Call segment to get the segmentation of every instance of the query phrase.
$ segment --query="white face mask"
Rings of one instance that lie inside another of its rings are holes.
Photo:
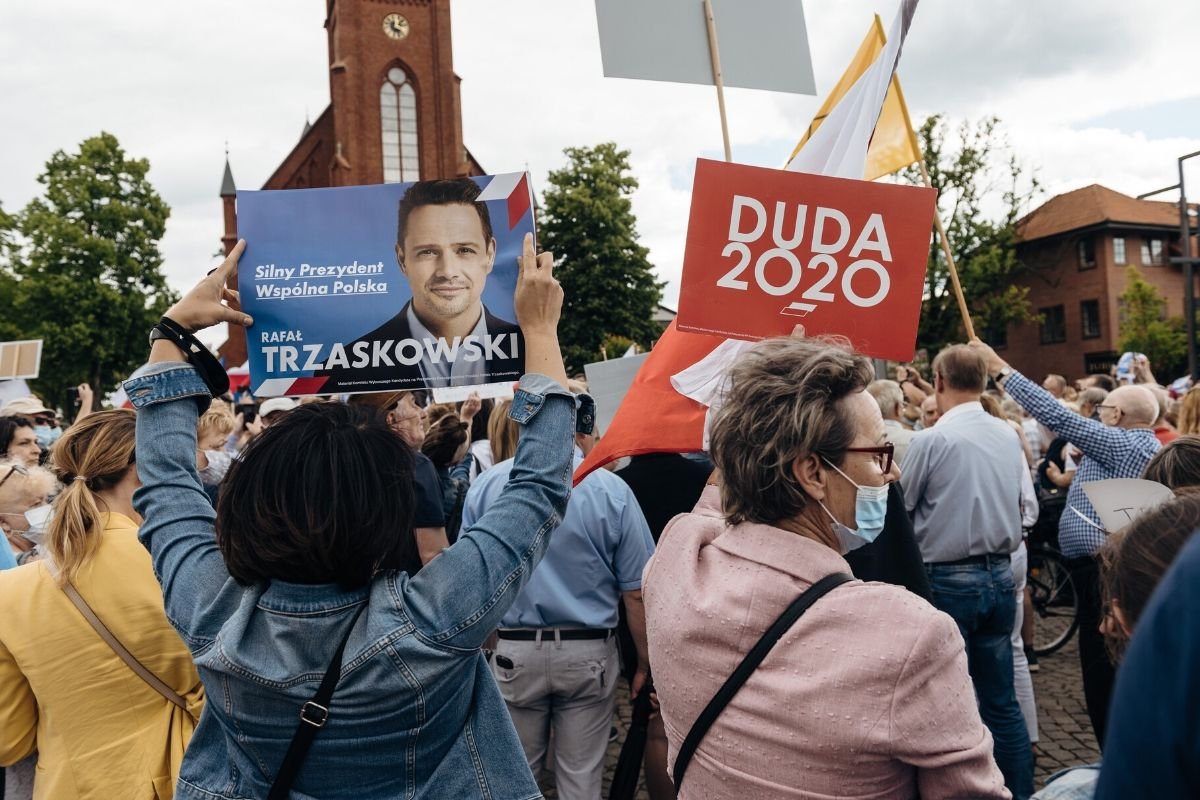
[[[47,504],[28,510],[24,515],[30,527],[22,534],[36,545],[41,545],[49,522],[53,514],[53,507]]]

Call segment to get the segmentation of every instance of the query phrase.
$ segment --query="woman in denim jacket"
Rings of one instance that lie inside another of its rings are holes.
[[[210,402],[209,389],[173,343],[154,341],[149,362],[124,385],[137,411],[137,462],[142,483],[134,504],[145,520],[140,533],[164,592],[166,614],[192,651],[209,699],[182,766],[176,798],[266,798],[299,722],[300,708],[313,697],[339,641],[351,629],[329,714],[293,784],[292,798],[534,798],[540,795],[480,647],[524,586],[564,513],[570,486],[576,402],[568,392],[556,332],[562,301],[549,253],[536,257],[527,238],[514,302],[526,344],[526,367],[511,414],[523,428],[513,473],[502,499],[451,547],[410,578],[405,568],[417,562],[411,527],[411,454],[372,412],[331,403],[301,407],[260,436],[226,479],[219,522],[196,475],[196,420]],[[225,262],[170,310],[168,316],[191,332],[222,321],[250,325],[250,318],[220,303],[243,247],[240,243]]]

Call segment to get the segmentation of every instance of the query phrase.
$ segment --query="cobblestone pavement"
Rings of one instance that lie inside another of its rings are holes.
[[[1033,674],[1034,688],[1039,720],[1039,742],[1035,776],[1039,788],[1047,777],[1063,768],[1100,761],[1099,748],[1086,712],[1077,646],[1078,637],[1076,635],[1063,649],[1052,655],[1040,659],[1040,671]]]
[[[1040,670],[1033,676],[1039,719],[1039,742],[1037,746],[1036,777],[1037,787],[1041,788],[1047,777],[1064,768],[1100,761],[1099,751],[1086,711],[1079,668],[1077,636],[1060,651],[1040,660]],[[602,797],[608,798],[609,784],[630,719],[630,707],[627,689],[622,681],[618,691],[618,709],[615,722],[619,735],[609,746]],[[548,798],[556,798],[550,782],[544,789]],[[637,794],[637,800],[649,800],[643,786]]]

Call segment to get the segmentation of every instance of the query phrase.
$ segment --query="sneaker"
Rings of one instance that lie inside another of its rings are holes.
[[[1029,673],[1037,673],[1040,669],[1036,653],[1032,647],[1025,647],[1024,651],[1028,664]]]
[[[609,742],[615,742],[619,736],[619,732],[617,726],[611,726],[608,739]]]

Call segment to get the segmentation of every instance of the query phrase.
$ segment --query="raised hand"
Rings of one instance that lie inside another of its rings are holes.
[[[192,333],[222,322],[246,326],[253,325],[251,316],[225,305],[223,301],[238,301],[238,293],[226,288],[226,283],[236,272],[238,261],[245,248],[245,241],[240,239],[229,255],[218,268],[204,278],[166,312],[166,316],[188,331]]]

